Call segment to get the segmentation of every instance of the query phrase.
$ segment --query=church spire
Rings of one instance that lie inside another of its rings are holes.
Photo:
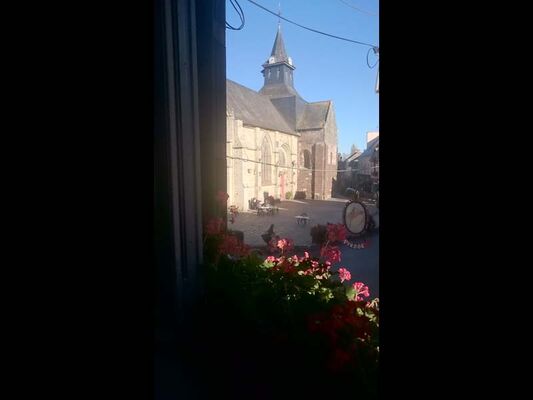
[[[282,97],[288,95],[292,96],[297,94],[294,88],[293,76],[293,72],[295,69],[291,57],[288,56],[285,47],[280,24],[278,26],[277,32],[270,56],[266,62],[262,66],[263,68],[262,73],[264,77],[264,85],[260,92],[260,93],[278,97]]]
[[[289,60],[287,53],[285,49],[284,43],[281,30],[281,24],[278,24],[278,28],[274,44],[272,50],[271,54],[271,58],[274,57],[274,62],[288,62]]]

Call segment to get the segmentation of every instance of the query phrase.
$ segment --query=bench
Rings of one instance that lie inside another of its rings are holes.
[[[295,216],[295,217],[297,220],[297,224],[301,224],[306,225],[307,223],[310,219],[308,216],[300,215]]]

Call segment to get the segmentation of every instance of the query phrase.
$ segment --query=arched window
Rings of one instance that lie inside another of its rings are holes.
[[[261,151],[262,173],[262,184],[265,185],[271,184],[271,168],[272,170],[271,161],[271,147],[269,142],[267,138],[265,137],[262,144]]]
[[[286,163],[285,154],[284,150],[280,149],[279,154],[279,166],[286,166]]]

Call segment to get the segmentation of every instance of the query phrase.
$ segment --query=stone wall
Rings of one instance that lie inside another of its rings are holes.
[[[323,194],[324,192],[324,199],[328,199],[332,197],[333,180],[336,179],[337,173],[337,130],[335,114],[333,104],[333,102],[331,102],[324,130],[325,144],[326,145],[325,152],[326,161],[324,170],[326,170],[323,177],[324,181]]]
[[[331,198],[333,181],[337,175],[337,129],[333,104],[331,102],[324,128],[318,129],[300,131],[301,135],[298,145],[299,177],[297,190],[306,192],[306,198],[323,199],[327,199]],[[312,170],[306,171],[304,163],[304,151],[309,151],[311,155],[311,164]]]
[[[295,193],[298,179],[297,162],[298,136],[282,132],[269,130],[244,124],[241,120],[237,120],[231,115],[227,115],[227,122],[227,191],[230,197],[227,204],[238,206],[240,210],[248,210],[248,200],[255,198],[263,200],[263,193],[267,192],[276,198],[280,198],[282,194],[281,182],[284,182],[284,192]],[[261,163],[262,152],[261,147],[265,136],[271,147],[270,164],[266,166]],[[267,183],[262,182],[262,171],[265,167],[270,169],[271,182]],[[285,165],[279,164],[285,159]]]

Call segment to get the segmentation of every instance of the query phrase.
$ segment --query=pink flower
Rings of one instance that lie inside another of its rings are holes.
[[[332,263],[339,262],[341,261],[341,254],[339,248],[336,246],[323,246],[321,250],[321,257],[325,258],[328,261]]]
[[[339,275],[341,282],[348,281],[351,279],[351,273],[345,268],[339,268],[338,273],[339,271]]]
[[[267,262],[272,262],[272,263],[276,262],[276,258],[273,256],[268,256],[266,259]]]
[[[291,250],[293,247],[293,241],[290,239],[285,238],[277,241],[277,247],[283,252]]]
[[[364,298],[359,295],[361,295],[365,297],[369,297],[369,290],[368,286],[364,285],[364,283],[360,282],[355,282],[352,286],[356,292],[354,300],[357,301],[362,301],[363,299]]]

